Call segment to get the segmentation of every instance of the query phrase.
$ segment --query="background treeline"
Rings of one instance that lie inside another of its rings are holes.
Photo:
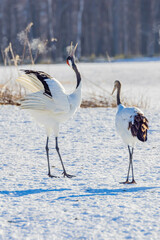
[[[1,53],[11,42],[14,51],[21,56],[24,45],[23,32],[29,23],[34,22],[28,34],[31,43],[31,47],[34,52],[37,44],[44,43],[44,49],[38,53],[44,53],[39,55],[38,60],[46,59],[55,60],[63,60],[66,56],[66,47],[71,41],[75,42],[79,42],[79,46],[77,50],[78,57],[84,57],[91,58],[103,56],[118,57],[145,56],[149,56],[158,55],[160,48],[159,44],[160,24],[160,0],[0,0],[0,41]],[[1,63],[3,59],[3,54],[0,55]],[[46,49],[46,41],[48,40]],[[33,43],[33,39],[36,39]]]

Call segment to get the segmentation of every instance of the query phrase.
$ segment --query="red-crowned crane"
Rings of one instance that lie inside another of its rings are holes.
[[[118,108],[115,121],[116,129],[118,133],[121,137],[123,141],[127,144],[129,153],[129,165],[127,177],[125,182],[121,182],[125,184],[132,183],[136,183],[134,179],[133,166],[133,152],[135,144],[138,140],[143,142],[147,141],[148,119],[146,118],[141,110],[135,107],[125,107],[125,106],[121,104],[120,97],[121,85],[120,81],[116,80],[114,83],[114,87],[112,93],[112,95],[117,88],[117,108]],[[132,168],[132,180],[133,181],[129,182],[129,178],[130,168]]]
[[[59,81],[47,74],[41,71],[26,70],[22,70],[25,74],[20,77],[16,80],[26,88],[32,92],[25,96],[21,101],[21,109],[25,109],[29,111],[31,115],[35,118],[35,120],[44,126],[46,131],[47,136],[46,147],[46,152],[48,164],[48,177],[57,177],[51,174],[49,158],[49,149],[48,145],[50,136],[53,130],[55,138],[55,147],[62,165],[64,178],[65,177],[71,178],[75,175],[71,175],[66,172],[59,149],[58,144],[58,140],[59,130],[60,124],[68,120],[76,112],[80,105],[81,101],[81,76],[78,70],[74,59],[74,55],[77,45],[76,45],[74,49],[72,48],[71,52],[67,58],[67,64],[72,67],[76,75],[77,81],[76,88],[73,93],[69,95],[65,93],[65,90]]]

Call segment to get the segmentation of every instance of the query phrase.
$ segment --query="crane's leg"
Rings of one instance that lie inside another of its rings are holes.
[[[50,167],[49,158],[49,148],[48,147],[49,137],[47,137],[46,146],[46,151],[48,166],[48,176],[52,178],[53,177],[57,178],[55,177],[57,176],[51,175]]]
[[[55,138],[56,144],[56,150],[60,159],[62,165],[63,171],[64,178],[65,177],[71,178],[76,176],[67,174],[62,160],[59,150],[58,143],[58,137]]]
[[[129,183],[133,184],[136,184],[136,180],[135,182],[134,178],[133,165],[133,152],[134,148],[132,146],[131,158],[130,163],[131,161],[132,173],[132,181]]]
[[[129,146],[128,144],[129,157],[129,167],[128,169],[127,180],[125,181],[129,181],[129,176],[131,163],[131,151]],[[130,182],[128,182],[128,183],[129,183]]]
[[[128,144],[129,158],[129,164],[128,171],[127,178],[125,182],[119,182],[122,184],[129,184],[130,183],[129,180],[130,167],[131,163],[131,153],[129,145]]]

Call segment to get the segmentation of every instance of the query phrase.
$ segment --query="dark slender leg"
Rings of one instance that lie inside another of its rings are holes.
[[[58,143],[58,137],[55,138],[56,144],[56,150],[58,154],[62,165],[63,171],[64,178],[65,177],[71,178],[76,176],[67,174],[62,160],[59,150]]]
[[[128,184],[129,182],[129,175],[130,171],[131,159],[131,153],[129,145],[128,144],[129,157],[129,164],[128,171],[127,178],[125,182],[119,182],[123,184]]]
[[[127,177],[126,181],[128,182],[129,178],[130,169],[131,163],[131,153],[129,145],[128,144],[129,157],[129,165]]]
[[[48,176],[52,178],[53,177],[57,177],[53,175],[51,175],[50,167],[49,158],[49,148],[48,147],[49,137],[47,137],[46,146],[46,151],[48,166]]]
[[[126,184],[136,184],[135,180],[134,179],[133,164],[133,160],[132,162],[133,156],[133,152],[134,148],[132,146],[132,152],[129,146],[128,144],[129,158],[129,166],[128,171],[127,178],[125,182],[121,182],[121,183]],[[130,166],[132,169],[132,180],[130,183],[129,180]]]
[[[134,179],[133,165],[133,152],[134,148],[132,148],[131,157],[131,161],[130,159],[132,170],[132,182],[129,183],[136,183]]]

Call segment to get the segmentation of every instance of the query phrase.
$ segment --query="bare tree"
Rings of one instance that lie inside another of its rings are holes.
[[[29,40],[37,38],[43,41],[47,39],[57,38],[58,39],[57,43],[49,42],[48,44],[50,51],[46,52],[42,55],[45,59],[49,58],[61,60],[66,57],[66,53],[65,48],[69,45],[71,41],[80,43],[77,49],[77,55],[80,59],[81,56],[93,57],[102,55],[105,56],[107,51],[110,56],[116,56],[122,54],[127,57],[131,55],[145,55],[152,56],[159,53],[160,49],[159,39],[160,23],[160,0],[154,0],[88,0],[16,0],[0,0],[0,44],[2,52],[12,41],[13,50],[20,55],[23,50],[23,45],[20,45],[17,39],[17,34],[25,29],[27,25],[32,21],[34,25],[29,34]],[[53,47],[55,51],[51,51]],[[2,62],[2,55],[0,59]]]
[[[123,16],[123,26],[124,42],[124,54],[126,58],[128,55],[128,24],[127,26],[128,20],[128,0],[123,0],[123,11],[124,9]]]
[[[79,5],[79,9],[77,19],[77,41],[79,45],[77,51],[77,57],[80,58],[81,56],[81,45],[82,29],[82,18],[84,7],[84,0],[80,0]]]

